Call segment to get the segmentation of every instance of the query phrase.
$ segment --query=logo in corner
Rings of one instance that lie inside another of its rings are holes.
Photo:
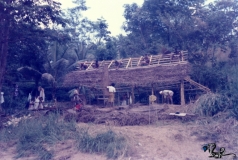
[[[221,147],[219,151],[217,152],[213,151],[216,149],[216,143],[211,143],[203,145],[202,149],[203,149],[204,152],[208,151],[210,154],[209,158],[213,158],[218,159],[223,157],[224,156],[232,155],[235,159],[236,155],[237,154],[231,153],[225,154],[225,147]]]

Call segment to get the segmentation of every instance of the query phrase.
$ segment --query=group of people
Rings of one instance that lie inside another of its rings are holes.
[[[116,68],[117,69],[121,67],[123,63],[122,60],[116,60],[115,59],[114,64]],[[95,61],[91,66],[93,67],[91,68],[98,69],[100,65],[99,66],[99,62],[100,61],[96,60]],[[89,66],[87,64],[83,63],[81,63],[80,66],[80,70],[86,70]]]
[[[30,94],[29,92],[28,101],[28,110],[35,110],[42,109],[44,108],[43,104],[45,101],[45,94],[44,89],[40,86],[39,86],[37,91],[34,96],[33,94],[32,96],[32,91]]]
[[[169,103],[173,104],[173,98],[174,92],[171,90],[163,90],[159,92],[162,96],[162,103]],[[107,88],[109,92],[109,96],[108,101],[109,105],[113,107],[114,106],[115,92],[116,92],[115,85],[113,82],[110,86],[107,86]],[[122,105],[125,105],[126,103],[126,99],[128,99],[127,95],[125,95],[124,94],[123,99]]]
[[[143,56],[140,62],[141,67],[142,66],[149,65],[150,61],[148,54],[145,54],[145,56]],[[123,64],[122,60],[115,60],[114,63],[115,68],[118,69],[123,65]],[[94,60],[96,61],[91,65],[94,69],[98,69],[100,65],[99,66],[99,62],[98,60]],[[83,63],[81,63],[80,66],[80,70],[86,70],[89,66],[87,64]]]
[[[86,70],[89,66],[87,64],[83,63],[81,63],[80,66],[80,70]],[[95,61],[92,65],[92,66],[94,69],[98,69],[99,67],[99,62],[100,61],[96,60]]]

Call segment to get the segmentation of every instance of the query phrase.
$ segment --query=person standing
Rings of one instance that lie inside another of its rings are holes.
[[[1,104],[4,103],[4,96],[3,98],[4,92],[1,92],[0,102]]]
[[[79,88],[75,88],[73,92],[73,100],[75,103],[76,106],[79,102],[80,97],[79,96]]]
[[[43,109],[43,103],[45,100],[45,94],[44,90],[40,85],[38,88],[39,93],[40,93],[38,98],[39,100],[39,109]]]
[[[113,83],[109,86],[106,87],[109,89],[109,97],[108,101],[111,106],[113,107],[114,105],[114,99],[116,90],[114,86],[116,85]]]
[[[163,103],[166,99],[166,103],[172,102],[170,103],[173,104],[173,99],[172,99],[174,92],[170,90],[164,90],[159,92],[162,96],[163,100],[162,98]]]
[[[38,88],[39,93],[39,97],[41,97],[43,103],[45,100],[45,94],[44,90],[40,85]]]

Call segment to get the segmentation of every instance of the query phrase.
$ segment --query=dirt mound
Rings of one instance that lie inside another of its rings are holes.
[[[84,107],[81,111],[76,113],[77,114],[70,113],[65,116],[65,120],[69,120],[73,118],[72,117],[76,118],[77,123],[78,122],[89,123],[100,124],[104,124],[120,126],[125,126],[144,125],[153,124],[161,120],[185,119],[189,117],[187,116],[182,118],[174,116],[170,116],[169,113],[172,112],[178,111],[182,111],[182,107],[175,106],[161,105],[155,105],[157,106],[152,106],[122,107],[107,108],[91,107],[93,106]]]

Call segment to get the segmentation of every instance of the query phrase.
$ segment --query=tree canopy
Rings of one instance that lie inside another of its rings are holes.
[[[111,36],[107,21],[101,17],[96,21],[92,21],[81,14],[88,9],[84,0],[74,0],[75,6],[62,11],[61,4],[54,0],[0,0],[0,30],[1,34],[0,39],[1,44],[0,65],[0,91],[4,83],[12,84],[24,78],[33,79],[37,85],[42,78],[38,76],[54,78],[54,87],[59,86],[65,73],[76,70],[78,66],[78,61],[86,59],[93,60],[108,60],[126,57],[135,57],[146,54],[158,54],[166,51],[183,50],[188,50],[189,56],[189,60],[193,67],[191,76],[197,81],[211,88],[215,91],[219,88],[224,88],[224,83],[228,82],[229,76],[225,69],[228,66],[234,66],[237,62],[237,31],[238,1],[220,0],[206,5],[204,0],[162,0],[158,2],[157,0],[146,0],[141,7],[136,4],[124,4],[124,13],[125,21],[122,27],[125,31],[126,35]],[[36,77],[32,76],[25,77],[16,70],[22,67],[29,67],[39,73]]]

